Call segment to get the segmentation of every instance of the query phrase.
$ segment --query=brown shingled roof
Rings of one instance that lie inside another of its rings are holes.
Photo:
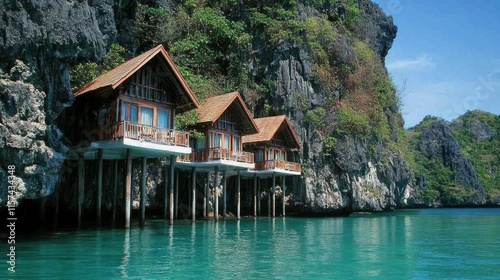
[[[165,60],[170,69],[186,93],[189,99],[193,104],[196,109],[198,107],[199,103],[196,97],[164,48],[161,44],[125,62],[103,74],[83,86],[74,93],[75,97],[94,91],[109,88],[115,89],[153,58],[160,54]]]
[[[288,118],[284,115],[279,116],[267,117],[253,119],[259,129],[259,133],[248,135],[242,136],[242,143],[246,144],[271,141],[272,139],[280,129],[285,129],[288,131],[290,138],[292,138],[296,148],[300,148],[300,141],[295,131]]]
[[[214,96],[208,98],[201,104],[197,110],[199,117],[198,123],[208,123],[212,124],[217,121],[222,114],[231,106],[235,106],[235,110],[236,109],[240,116],[238,119],[243,129],[242,134],[248,134],[257,133],[259,130],[256,125],[251,114],[248,109],[245,103],[239,93],[235,91],[230,93]]]

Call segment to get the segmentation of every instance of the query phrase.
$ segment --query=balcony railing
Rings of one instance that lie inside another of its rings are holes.
[[[267,161],[263,161],[257,162],[255,164],[255,170],[281,169],[289,171],[300,172],[301,172],[301,167],[300,163],[286,161],[280,160],[265,160]]]
[[[202,149],[194,150],[191,154],[187,155],[178,156],[176,161],[189,162],[204,162],[216,160],[227,160],[246,163],[254,163],[254,154],[249,152],[239,151],[233,151],[228,149],[216,148],[210,148],[208,149]]]
[[[188,147],[189,145],[189,133],[170,129],[159,128],[154,126],[130,123],[126,121],[115,123],[109,126],[105,133],[101,134],[101,140],[107,140],[125,138],[167,145],[181,146]]]

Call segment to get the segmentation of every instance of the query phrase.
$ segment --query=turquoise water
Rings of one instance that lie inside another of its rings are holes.
[[[356,215],[338,218],[265,218],[222,221],[178,222],[172,227],[162,221],[149,221],[145,229],[85,231],[49,234],[28,238],[18,238],[16,246],[16,273],[8,273],[5,261],[0,275],[1,279],[122,279],[334,279],[357,279],[376,278],[399,279],[447,279],[462,278],[500,279],[500,209],[426,209],[398,211],[384,214]],[[6,243],[2,243],[3,252],[7,250]]]

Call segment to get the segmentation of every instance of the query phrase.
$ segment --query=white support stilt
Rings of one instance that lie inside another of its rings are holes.
[[[174,195],[173,190],[174,192],[174,188],[175,164],[175,156],[170,156],[170,164],[169,169],[170,167],[169,186],[169,221],[170,225],[173,225],[174,221]]]
[[[240,195],[241,181],[240,170],[238,170],[237,173],[237,213],[236,217],[239,221],[240,217]]]
[[[272,180],[272,217],[275,217],[276,203],[276,178],[275,173],[273,173]]]
[[[284,218],[285,216],[285,212],[286,200],[285,202],[286,194],[286,184],[285,182],[286,178],[284,175],[282,178],[282,214]]]
[[[219,168],[217,165],[215,168],[215,172],[214,189],[215,202],[214,209],[214,216],[215,220],[218,220],[218,199],[219,195],[218,191],[219,181]]]
[[[130,149],[127,149],[126,164],[125,190],[124,195],[125,201],[124,205],[125,209],[125,228],[130,228],[131,206],[131,197],[132,175],[132,154]]]
[[[178,217],[179,196],[179,170],[176,170],[175,173],[175,190],[174,211],[174,216],[176,220]]]
[[[223,218],[225,219],[227,215],[227,179],[227,174],[225,170],[223,172],[222,186],[223,184]]]
[[[140,196],[140,216],[139,223],[142,228],[145,224],[145,215],[146,195],[146,178],[147,164],[147,160],[144,156],[141,159],[141,166],[142,166],[141,171],[141,175]]]
[[[192,222],[195,222],[196,212],[196,168],[193,167],[192,170],[192,195],[191,206]]]
[[[253,182],[254,190],[253,207],[253,214],[255,218],[257,215],[257,174],[254,174],[254,178]]]
[[[165,220],[166,220],[170,217],[168,217],[169,209],[169,181],[170,183],[169,174],[169,169],[167,165],[168,164],[165,164],[164,169],[164,210],[163,215]]]

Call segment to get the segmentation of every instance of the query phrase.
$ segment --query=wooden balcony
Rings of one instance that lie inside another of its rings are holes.
[[[105,129],[104,133],[100,134],[100,140],[106,140],[121,139],[125,138],[142,141],[147,141],[152,143],[176,146],[189,147],[189,133],[170,129],[159,128],[154,126],[144,125],[131,123],[126,121],[121,122],[115,123],[109,126]]]
[[[255,165],[255,170],[259,171],[260,170],[279,169],[296,172],[301,172],[301,167],[300,163],[286,161],[280,160],[267,160],[265,161],[256,162]]]
[[[219,160],[226,160],[244,163],[254,163],[254,154],[249,152],[239,151],[233,151],[228,149],[216,148],[210,148],[208,149],[204,149],[194,150],[191,154],[187,155],[178,156],[176,161],[187,162],[205,162]]]

